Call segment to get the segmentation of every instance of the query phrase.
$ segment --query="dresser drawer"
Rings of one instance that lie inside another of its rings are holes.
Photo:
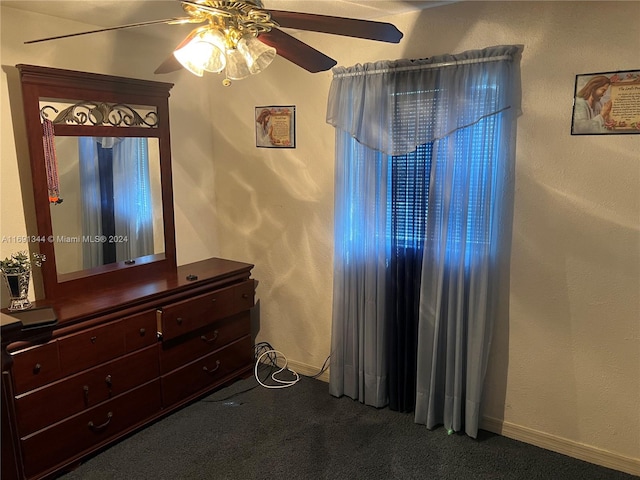
[[[61,368],[63,375],[69,375],[105,362],[118,357],[124,354],[152,344],[157,342],[155,315],[155,310],[149,310],[143,313],[124,318],[120,320],[59,339],[58,346]]]
[[[254,304],[254,297],[255,285],[253,279],[238,284],[163,307],[158,313],[158,329],[162,334],[164,340],[172,339],[206,326],[212,322],[250,309]]]
[[[128,353],[145,347],[157,343],[158,339],[157,334],[156,310],[150,310],[143,313],[125,318],[120,321],[123,325],[125,347],[125,351]]]
[[[15,406],[21,438],[27,435],[126,392],[159,376],[157,350],[152,346],[124,357],[69,377],[25,394],[16,396]]]
[[[24,350],[16,352],[12,354],[13,361],[12,372],[15,393],[20,394],[56,380],[62,377],[62,372],[60,366],[57,341],[54,340],[49,343],[37,346]]]
[[[180,401],[188,398],[206,389],[220,384],[228,379],[229,375],[241,369],[251,370],[252,362],[252,341],[249,335],[215,352],[199,359],[169,374],[162,377],[163,406],[166,408]]]
[[[25,473],[28,478],[55,466],[63,459],[71,460],[89,452],[104,444],[120,433],[138,426],[145,420],[158,413],[161,408],[160,381],[156,380],[86,411],[22,439],[22,444]]]
[[[160,351],[160,372],[165,374],[188,363],[212,352],[237,339],[250,334],[250,314],[248,310],[244,312],[224,319],[214,323],[207,328],[196,331],[181,338],[179,343],[168,341],[162,342],[162,347]]]

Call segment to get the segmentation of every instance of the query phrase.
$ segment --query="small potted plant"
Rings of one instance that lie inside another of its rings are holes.
[[[11,256],[0,261],[0,269],[5,283],[9,291],[10,301],[9,310],[12,311],[29,309],[32,305],[28,299],[28,292],[32,263],[37,266],[41,266],[43,260],[45,260],[45,256],[37,253],[32,254],[31,258],[26,251],[14,252]]]

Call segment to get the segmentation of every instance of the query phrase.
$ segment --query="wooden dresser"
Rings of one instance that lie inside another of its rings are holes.
[[[175,272],[152,280],[124,282],[97,295],[72,297],[59,303],[49,302],[58,316],[58,325],[43,337],[9,344],[3,365],[3,397],[9,404],[5,405],[12,438],[4,441],[10,440],[16,456],[16,468],[2,466],[2,477],[31,479],[51,477],[82,460],[86,456],[214,389],[251,373],[253,365],[253,345],[250,316],[254,303],[255,281],[250,277],[253,265],[220,259],[211,259],[177,268]]]

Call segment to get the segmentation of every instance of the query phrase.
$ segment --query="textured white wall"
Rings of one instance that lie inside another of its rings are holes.
[[[310,33],[293,33],[346,65],[384,59],[425,57],[500,44],[523,44],[522,72],[523,114],[518,121],[515,203],[510,278],[509,315],[498,319],[488,373],[485,415],[488,426],[525,440],[600,463],[640,469],[640,135],[571,136],[569,132],[575,74],[638,68],[640,2],[466,2],[391,18],[406,35],[399,46]],[[176,83],[171,98],[173,164],[179,263],[185,263],[214,255],[254,263],[261,309],[261,323],[257,341],[268,341],[302,369],[313,371],[321,366],[330,350],[332,285],[333,185],[334,133],[324,120],[331,73],[310,74],[279,58],[264,74],[223,87],[219,75],[198,79],[182,71],[159,79]],[[167,52],[155,53],[158,46],[131,42],[132,34],[120,33],[109,38],[114,43],[107,52],[104,42],[49,46],[36,53],[19,44],[13,34],[26,30],[40,33],[52,21],[2,8],[2,64],[32,63],[150,79]],[[20,194],[15,142],[3,70],[2,101],[1,234],[24,233],[24,214],[11,199]],[[295,105],[297,109],[297,149],[256,149],[253,116],[255,105]],[[88,54],[87,47],[104,53],[102,57]],[[0,245],[0,255],[8,251],[6,245]]]

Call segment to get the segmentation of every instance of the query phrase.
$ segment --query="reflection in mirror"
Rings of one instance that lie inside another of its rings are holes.
[[[55,143],[57,158],[61,202],[51,204],[52,233],[54,238],[56,266],[58,275],[81,271],[99,266],[164,252],[164,243],[160,170],[159,143],[157,138],[111,137],[76,137],[56,136]]]

